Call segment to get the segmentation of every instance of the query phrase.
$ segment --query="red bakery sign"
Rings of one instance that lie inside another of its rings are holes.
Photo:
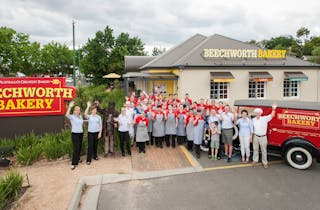
[[[64,114],[66,106],[65,104],[65,100],[71,100],[75,98],[76,94],[76,89],[73,87],[67,87],[65,78],[41,78],[32,77],[28,78],[0,78],[0,116],[24,116],[47,115],[59,115]]]

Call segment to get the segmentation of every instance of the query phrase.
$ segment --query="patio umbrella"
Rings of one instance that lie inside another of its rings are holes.
[[[103,76],[103,78],[112,79],[122,78],[121,77],[121,76],[115,73],[110,73],[108,74]]]

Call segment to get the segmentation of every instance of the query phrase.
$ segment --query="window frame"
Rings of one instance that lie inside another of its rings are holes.
[[[286,99],[296,99],[300,98],[300,93],[301,81],[295,80],[297,81],[291,81],[287,78],[284,78],[283,81],[283,98]],[[291,96],[292,89],[296,87],[293,87],[292,84],[293,82],[296,82],[297,86],[296,89],[297,89],[296,93],[297,91],[297,95],[295,96]],[[289,83],[289,88],[288,86],[289,94],[288,96],[285,96],[285,82],[288,81]]]
[[[222,101],[228,101],[230,97],[230,82],[219,82],[215,82],[211,80],[210,82],[210,99],[212,99]],[[216,95],[211,93],[211,92],[215,90],[214,88],[213,88],[215,83],[219,84],[218,85],[218,87],[217,94],[218,98],[214,98],[211,96]],[[219,92],[222,90],[226,90],[227,91],[226,96],[228,98],[222,98],[219,96],[221,96]],[[219,83],[225,83],[226,87],[226,89],[222,89],[221,90],[220,85],[223,85]]]
[[[267,81],[257,81],[249,80],[248,83],[248,99],[266,99],[267,91]],[[263,84],[263,97],[257,97],[256,94],[257,96],[258,85],[256,84],[261,83]],[[256,97],[250,97],[250,89],[250,83],[255,83],[254,92],[252,93],[251,94],[254,94],[255,96]]]

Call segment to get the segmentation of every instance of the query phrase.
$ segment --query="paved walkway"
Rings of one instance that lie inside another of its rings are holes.
[[[130,174],[134,172],[140,172],[171,169],[187,167],[191,166],[181,147],[160,149],[153,146],[147,146],[146,150],[146,154],[139,154],[134,146],[132,149],[132,157],[122,157],[118,155],[116,157],[106,158],[101,158],[97,161],[93,161],[91,165],[86,165],[84,160],[74,171],[70,170],[70,164],[69,160],[49,162],[44,161],[35,163],[34,165],[27,167],[21,167],[16,169],[23,175],[28,175],[31,186],[19,201],[16,209],[21,210],[56,210],[67,209],[70,201],[74,193],[77,184],[80,178],[90,176],[113,173],[124,174]],[[85,160],[86,156],[81,158]]]
[[[164,147],[163,149],[157,148],[153,146],[147,146],[146,149],[146,153],[138,153],[137,149],[133,149],[132,162],[132,167],[134,171],[148,171],[161,170],[178,168],[187,167],[191,166],[190,163],[183,152],[180,147],[173,148],[169,147],[170,148]]]

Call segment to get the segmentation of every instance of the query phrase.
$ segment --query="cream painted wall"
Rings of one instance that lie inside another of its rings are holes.
[[[179,87],[178,92],[179,98],[183,99],[185,94],[188,93],[193,100],[198,100],[202,98],[207,99],[210,95],[210,71],[208,70],[202,70],[194,69],[192,70],[180,70],[179,79]]]
[[[301,69],[295,70],[274,69],[270,70],[266,69],[261,70],[246,70],[240,69],[226,70],[214,69],[216,70],[204,69],[194,69],[190,70],[181,70],[179,77],[179,97],[184,98],[184,93],[189,93],[192,98],[196,100],[203,98],[205,99],[210,97],[210,72],[214,71],[225,72],[230,72],[234,75],[235,79],[234,81],[230,83],[229,92],[229,100],[225,103],[233,104],[234,100],[239,99],[248,99],[248,91],[249,71],[268,71],[273,77],[273,81],[267,82],[267,86],[266,95],[265,99],[284,100],[318,101],[320,101],[319,96],[320,92],[319,75],[319,70],[305,70]],[[283,88],[284,72],[286,71],[301,71],[308,76],[308,81],[300,81],[300,96],[297,98],[283,98]]]

